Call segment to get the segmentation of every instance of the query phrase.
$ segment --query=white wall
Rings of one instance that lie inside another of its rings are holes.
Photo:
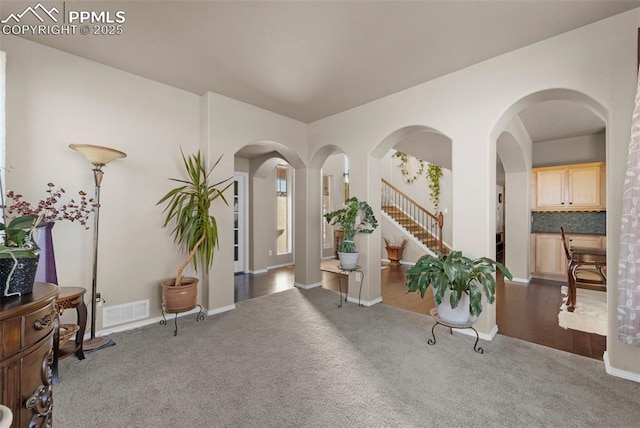
[[[244,146],[256,144],[271,148],[279,152],[296,170],[296,190],[298,186],[299,169],[304,171],[305,165],[303,159],[307,158],[307,126],[303,123],[221,95],[210,92],[202,96],[202,114],[205,124],[202,139],[212,158],[217,158],[221,153],[231,157]],[[214,311],[227,309],[234,306],[233,261],[233,252],[228,249],[233,242],[233,207],[221,206],[216,214],[220,231],[219,237],[223,251],[218,252],[212,267],[216,274],[209,277],[205,305]],[[254,236],[259,230],[255,227],[251,227],[252,244],[257,251],[252,255],[254,266],[268,266],[267,255],[263,250],[259,254],[257,250],[269,248],[268,235],[259,232],[258,237]],[[295,195],[294,201],[295,207],[294,234],[305,235],[307,217],[299,218],[298,213],[304,213],[304,209],[298,205],[307,202]],[[307,273],[305,247],[294,244],[296,267],[296,281],[298,281],[298,268]],[[216,176],[221,179],[233,175],[234,162],[221,163]],[[316,250],[317,273],[313,267],[308,270],[320,278],[320,251],[319,246]],[[319,217],[319,190],[314,188],[314,193],[318,199],[317,217]],[[319,233],[319,218],[315,222],[315,231]],[[250,203],[257,213],[259,208],[252,205],[256,199]],[[257,190],[253,181],[252,192]],[[314,281],[307,278],[300,281]],[[302,185],[303,192],[306,187]]]
[[[533,151],[532,158],[534,167],[593,162],[602,162],[606,160],[606,142],[605,133],[584,136],[533,143]]]
[[[598,109],[607,123],[607,181],[608,231],[609,265],[617,265],[620,224],[621,187],[625,166],[636,75],[637,28],[640,21],[639,8],[509,53],[350,110],[310,124],[309,131],[311,153],[319,151],[326,145],[337,145],[349,155],[359,155],[352,171],[353,193],[374,202],[380,192],[380,160],[397,141],[393,138],[402,130],[421,125],[437,130],[452,139],[453,225],[453,247],[472,257],[495,255],[495,229],[496,139],[517,113],[528,106],[556,95],[578,98]],[[615,340],[615,286],[608,290],[610,324],[608,350],[611,367],[640,375],[640,349],[627,346]],[[380,253],[380,234],[374,233],[368,237],[364,267],[371,271]],[[495,307],[488,307],[477,324],[483,334],[495,334]],[[374,297],[380,287],[374,280],[366,286],[369,299]],[[528,245],[506,250],[529,254]],[[610,282],[616,284],[618,274],[612,269]],[[363,153],[369,153],[369,159],[362,159]],[[520,224],[522,235],[526,226]]]
[[[154,204],[173,186],[167,177],[181,177],[180,146],[187,154],[196,151],[199,145],[199,99],[195,95],[22,39],[4,36],[2,47],[7,53],[7,166],[12,170],[7,176],[8,189],[20,190],[31,202],[43,198],[48,181],[63,186],[70,194],[82,189],[93,195],[93,176],[89,162],[80,154],[68,148],[69,143],[84,143],[108,146],[127,152],[128,158],[114,161],[106,166],[101,195],[98,287],[108,306],[150,298],[151,317],[160,315],[160,295],[159,280],[174,275],[182,256],[167,231],[161,228],[162,210]],[[92,233],[75,224],[60,221],[53,230],[59,285],[80,286],[91,290],[92,254]],[[98,331],[101,326],[98,312]]]

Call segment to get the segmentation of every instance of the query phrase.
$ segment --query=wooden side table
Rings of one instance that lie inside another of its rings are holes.
[[[86,327],[87,315],[87,308],[85,303],[83,297],[87,290],[81,287],[58,287],[59,293],[56,302],[56,309],[60,315],[67,309],[75,308],[77,315],[77,323],[79,328],[76,334],[75,341],[70,341],[57,351],[56,359],[61,359],[73,354],[80,360],[84,359],[83,342]]]

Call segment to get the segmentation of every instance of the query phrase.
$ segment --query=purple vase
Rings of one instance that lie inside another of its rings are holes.
[[[48,222],[43,225],[45,226],[38,227],[38,231],[37,244],[40,248],[40,256],[35,278],[35,282],[45,282],[53,284],[58,284],[52,235],[52,229],[55,223],[56,222]]]

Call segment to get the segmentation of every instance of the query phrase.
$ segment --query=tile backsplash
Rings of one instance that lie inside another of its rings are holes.
[[[597,234],[606,235],[606,212],[532,212],[532,220],[531,231],[534,233],[560,233],[560,227],[563,226],[566,233],[574,233]]]

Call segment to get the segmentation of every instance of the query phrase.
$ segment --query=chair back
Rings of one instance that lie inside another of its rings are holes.
[[[561,234],[562,240],[563,245],[566,257],[569,262],[571,259],[571,253],[567,244],[567,240],[565,235],[563,227],[560,227]]]

